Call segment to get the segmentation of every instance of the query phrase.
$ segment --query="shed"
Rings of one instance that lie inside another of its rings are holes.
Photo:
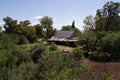
[[[52,43],[53,42],[60,45],[67,45],[72,46],[76,46],[78,42],[78,38],[75,33],[76,32],[72,31],[66,30],[68,31],[58,31],[57,34],[56,34],[49,39],[48,40],[49,43]]]

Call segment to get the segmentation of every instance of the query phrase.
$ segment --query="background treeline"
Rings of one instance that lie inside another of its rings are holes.
[[[38,38],[40,38],[44,40],[45,39],[47,39],[54,35],[56,31],[57,30],[52,27],[53,23],[52,18],[50,18],[47,16],[46,16],[41,19],[40,20],[40,24],[34,25],[32,26],[29,20],[22,21],[18,22],[18,21],[11,18],[12,17],[7,17],[2,20],[5,22],[4,27],[5,31],[3,33],[13,36],[19,37],[18,38],[18,44],[22,44],[33,43],[36,41],[37,41]],[[49,35],[48,33],[49,31]]]

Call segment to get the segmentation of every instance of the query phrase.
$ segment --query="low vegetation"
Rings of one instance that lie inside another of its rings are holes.
[[[65,54],[62,52],[58,50],[56,50],[56,45],[54,44],[51,45],[52,48],[48,49],[43,43],[39,43],[26,45],[16,45],[16,43],[13,43],[15,39],[10,38],[12,37],[6,36],[8,37],[3,38],[0,40],[1,42],[5,42],[5,40],[3,39],[9,40],[7,44],[8,45],[2,45],[0,52],[0,65],[1,63],[0,70],[0,79],[3,80],[32,80],[40,80],[38,79],[47,80],[56,80],[67,79],[71,80],[76,79],[84,79],[85,77],[86,76],[82,73],[88,73],[89,75],[89,71],[85,65],[86,64],[83,64],[82,56],[82,52],[77,48],[73,50],[74,51],[68,54]],[[80,77],[81,76],[83,77]]]

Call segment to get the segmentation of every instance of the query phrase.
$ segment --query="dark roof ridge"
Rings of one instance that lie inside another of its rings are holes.
[[[64,30],[66,31],[62,30],[61,31],[57,31],[59,32],[53,37],[60,38],[70,38],[71,36],[74,32],[75,31],[69,30]]]

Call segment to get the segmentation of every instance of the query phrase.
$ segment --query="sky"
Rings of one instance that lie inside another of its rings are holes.
[[[3,19],[4,18],[7,16],[8,16],[16,20],[21,21],[26,20],[30,20],[31,24],[34,25],[38,23],[39,23],[39,19],[43,17],[44,16],[48,16],[53,19],[54,25],[53,23],[53,27],[59,30],[60,30],[63,25],[71,25],[74,19],[75,23],[75,25],[78,29],[83,30],[83,20],[84,20],[86,16],[90,15],[95,16],[96,12],[97,9],[101,9],[104,4],[111,0],[0,0],[0,25],[4,24]],[[115,2],[120,2],[120,0],[112,0]]]

